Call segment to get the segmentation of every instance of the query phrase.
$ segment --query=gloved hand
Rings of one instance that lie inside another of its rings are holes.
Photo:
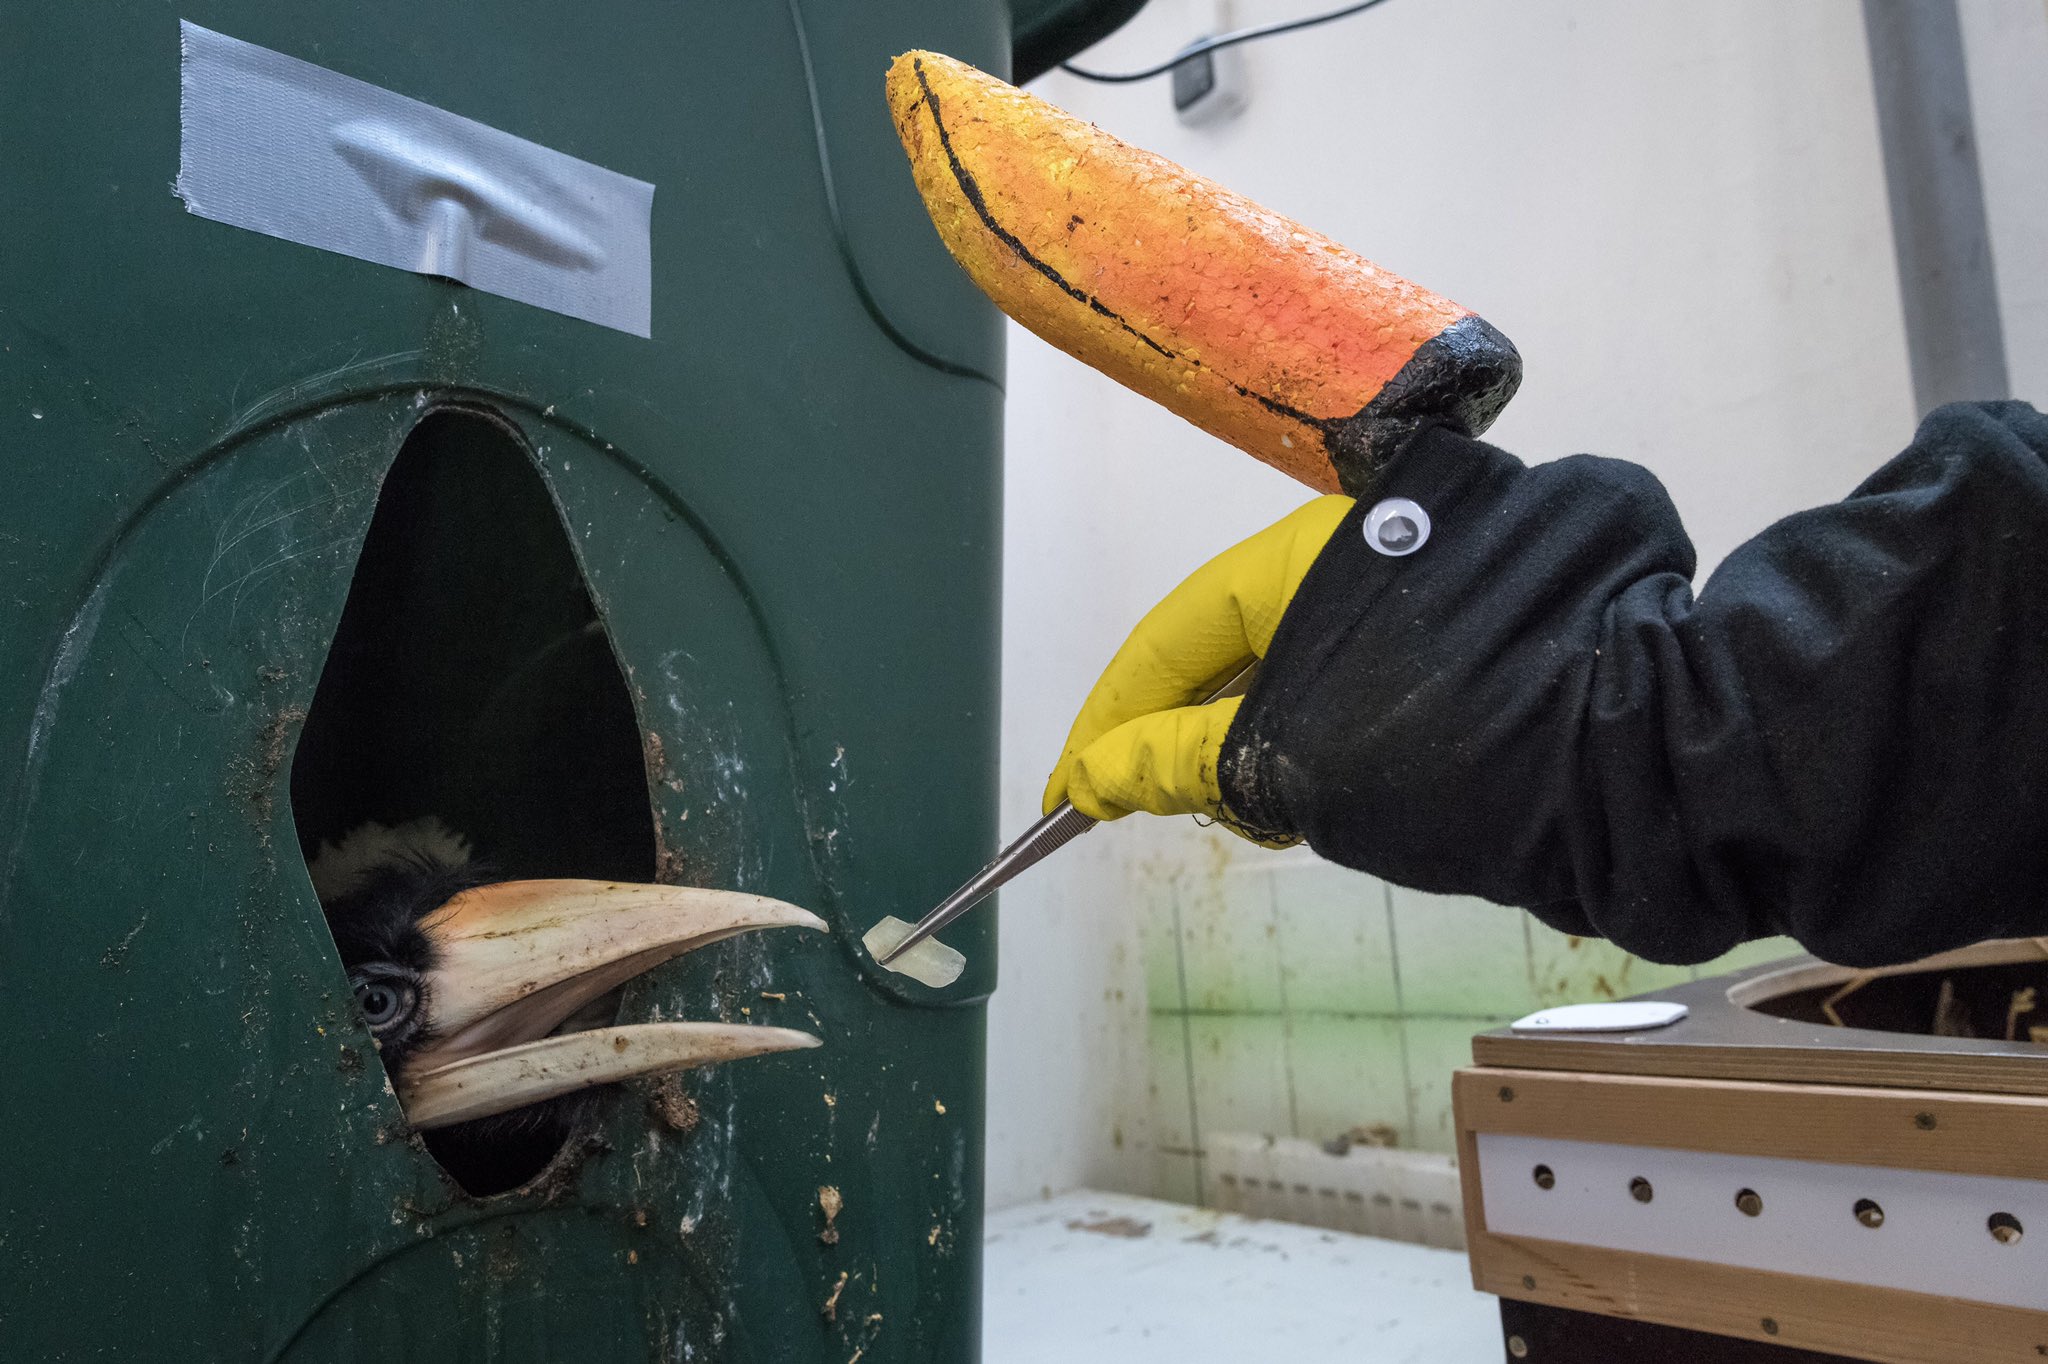
[[[1043,805],[1047,814],[1064,799],[1092,818],[1111,821],[1137,810],[1157,814],[1207,814],[1244,833],[1227,815],[1218,779],[1218,757],[1242,697],[1195,705],[1255,658],[1263,658],[1284,612],[1320,552],[1354,503],[1350,497],[1321,496],[1202,566],[1141,620],[1097,682],[1072,726],[1063,754],[1046,787]]]

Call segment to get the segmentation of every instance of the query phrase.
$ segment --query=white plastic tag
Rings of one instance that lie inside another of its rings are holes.
[[[1684,1004],[1660,1001],[1621,1001],[1567,1005],[1540,1011],[1517,1020],[1510,1027],[1517,1032],[1625,1032],[1666,1027],[1684,1018],[1689,1011]]]

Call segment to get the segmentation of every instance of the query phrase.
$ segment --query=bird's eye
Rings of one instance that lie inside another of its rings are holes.
[[[416,1008],[417,992],[411,983],[402,979],[379,976],[357,978],[354,987],[354,992],[366,1023],[376,1032],[382,1032],[404,1021]]]

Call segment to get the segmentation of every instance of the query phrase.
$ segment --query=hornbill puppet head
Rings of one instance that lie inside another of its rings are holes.
[[[472,1193],[493,1192],[520,1181],[506,1172],[535,1170],[586,1114],[600,1088],[628,1079],[820,1044],[809,1034],[784,1028],[693,1022],[608,1026],[615,989],[653,966],[734,934],[771,926],[825,927],[808,911],[765,897],[719,890],[578,880],[495,881],[472,860],[467,843],[435,818],[389,827],[368,823],[323,849],[309,869],[357,1001],[411,1124],[424,1132],[437,1159]]]
[[[1521,359],[1509,339],[1467,309],[1393,274],[1329,239],[953,58],[914,50],[895,59],[887,83],[891,109],[919,191],[946,246],[979,287],[1012,318],[1077,358],[1318,491],[1365,496],[1400,446],[1424,424],[1483,433],[1520,383]]]

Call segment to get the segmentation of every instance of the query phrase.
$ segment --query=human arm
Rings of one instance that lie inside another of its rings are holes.
[[[1299,835],[1325,857],[1405,885],[1522,905],[1564,931],[1603,936],[1655,961],[1703,961],[1747,938],[1783,931],[1823,957],[1858,965],[1903,960],[1982,938],[2048,932],[2048,420],[2021,403],[1948,407],[1930,417],[1911,446],[1845,500],[1783,520],[1733,552],[1694,599],[1694,552],[1663,489],[1640,467],[1582,456],[1535,466],[1445,429],[1420,433],[1342,521],[1288,603],[1257,680],[1218,741],[1216,795],[1233,819],[1269,833]],[[1430,541],[1405,559],[1374,553],[1357,528],[1377,496],[1413,498],[1435,523]]]

